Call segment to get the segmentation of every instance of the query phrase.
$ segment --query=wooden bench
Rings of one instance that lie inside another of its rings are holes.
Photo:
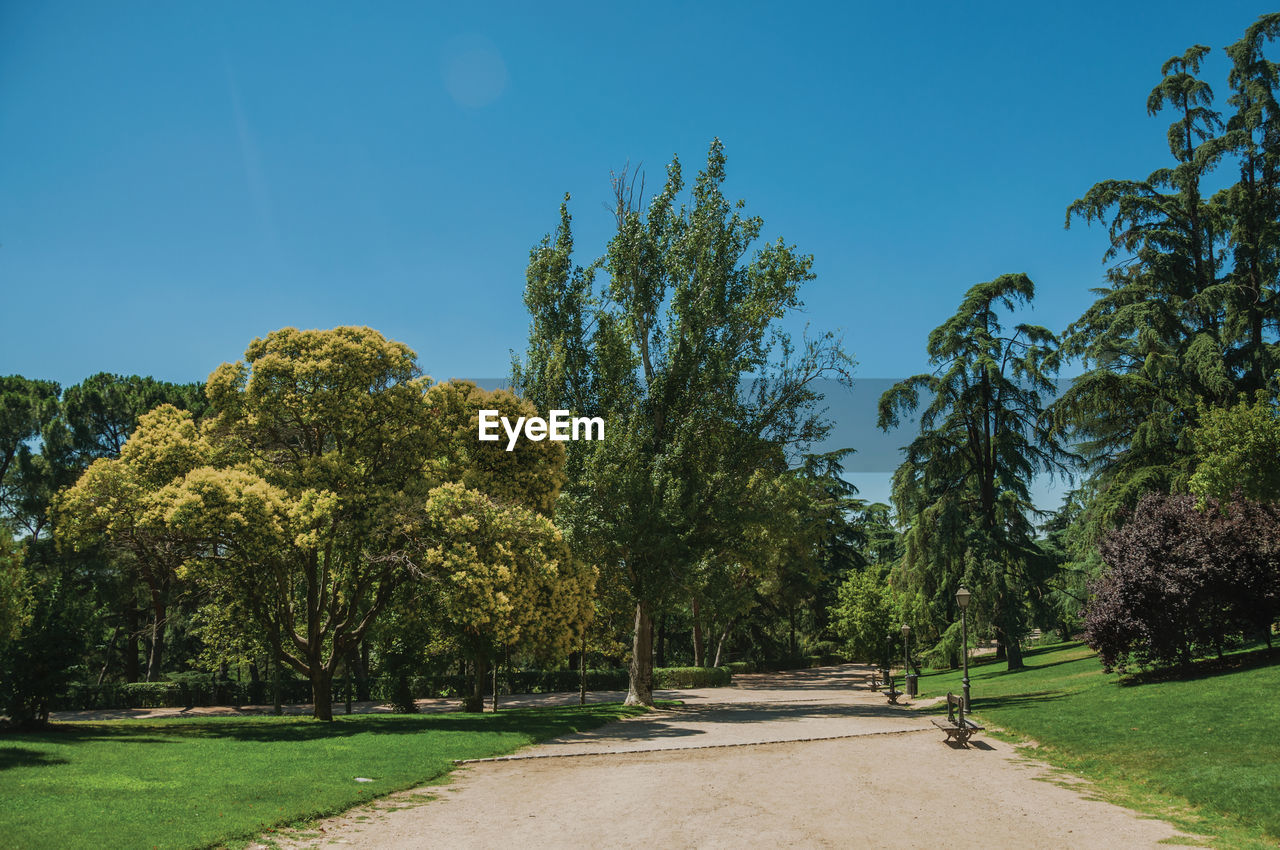
[[[974,723],[965,717],[964,699],[948,692],[947,696],[948,714],[947,719],[937,718],[931,718],[933,724],[945,732],[948,741],[953,740],[961,744],[966,744],[971,736],[978,731],[982,731],[984,727]]]
[[[878,674],[873,672],[868,675],[867,684],[870,689],[877,692],[880,688],[880,682]]]

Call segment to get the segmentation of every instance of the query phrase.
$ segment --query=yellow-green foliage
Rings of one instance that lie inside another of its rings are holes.
[[[104,542],[133,555],[142,571],[157,585],[165,585],[178,566],[194,552],[195,542],[183,535],[175,534],[167,522],[167,490],[211,457],[209,443],[199,434],[190,414],[166,404],[140,417],[138,427],[117,458],[101,458],[93,462],[74,485],[64,490],[54,502],[58,540],[63,545],[79,548]]]
[[[0,533],[4,536],[0,541],[0,646],[17,637],[29,617],[30,596],[22,565],[22,550],[6,529],[0,528]]]
[[[519,505],[504,505],[485,494],[454,482],[433,489],[426,503],[426,540],[430,541],[423,560],[428,575],[438,583],[440,601],[448,619],[473,638],[485,638],[496,644],[549,653],[565,653],[578,641],[589,618],[596,572],[573,557],[561,534],[546,517]]]
[[[1238,405],[1228,408],[1211,408],[1202,402],[1199,409],[1199,423],[1193,432],[1196,468],[1190,479],[1190,490],[1203,498],[1212,498],[1224,503],[1239,495],[1260,501],[1273,501],[1280,497],[1280,410],[1274,397],[1260,391],[1252,403],[1242,396]]]
[[[59,534],[75,547],[104,541],[132,553],[150,575],[193,581],[239,621],[240,629],[279,648],[285,660],[323,685],[339,662],[405,583],[429,582],[457,628],[490,641],[541,651],[565,651],[588,619],[595,572],[574,559],[549,517],[563,479],[564,449],[559,443],[523,441],[515,452],[477,439],[478,410],[490,407],[512,417],[537,415],[532,406],[506,391],[487,392],[468,382],[434,386],[420,374],[412,351],[370,329],[348,327],[326,331],[282,329],[249,344],[244,361],[216,368],[205,387],[214,412],[199,428],[189,414],[166,404],[145,415],[117,460],[97,460],[59,500]]]
[[[484,492],[500,501],[523,505],[549,517],[564,481],[565,448],[561,442],[520,440],[512,451],[507,451],[505,441],[482,442],[477,439],[479,411],[483,409],[498,410],[500,416],[514,422],[520,417],[533,417],[541,414],[533,405],[506,390],[486,391],[467,381],[453,381],[433,386],[425,395],[431,415],[441,422],[442,450],[433,467],[441,481],[458,481],[470,488]]]

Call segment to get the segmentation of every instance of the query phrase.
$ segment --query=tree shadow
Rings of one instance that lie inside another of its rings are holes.
[[[984,708],[993,708],[997,709],[1033,705],[1040,705],[1065,698],[1066,694],[1062,691],[1041,691],[999,696],[971,696],[972,712],[979,715]],[[943,714],[947,712],[946,700],[942,701],[933,705],[920,709],[923,714]]]
[[[1129,687],[1173,681],[1193,681],[1213,678],[1280,663],[1280,647],[1269,649],[1264,648],[1228,655],[1221,658],[1200,659],[1189,664],[1122,675],[1118,680],[1119,685]]]
[[[974,713],[978,714],[985,708],[994,708],[998,709],[1042,704],[1063,699],[1067,695],[1062,691],[1041,691],[1021,694],[985,697],[971,697]]]
[[[72,743],[114,741],[122,743],[172,743],[181,738],[220,738],[264,743],[295,742],[352,737],[365,734],[388,735],[409,735],[428,732],[475,733],[517,733],[539,740],[595,727],[616,717],[617,705],[593,704],[583,707],[533,708],[504,710],[497,713],[471,714],[461,712],[402,715],[386,714],[338,715],[331,723],[300,716],[170,717],[141,720],[66,722],[53,724],[38,732],[20,733],[21,740]]]
[[[0,752],[0,772],[11,768],[30,767],[42,767],[69,763],[66,759],[52,756],[42,751],[21,747],[1,747]]]
[[[611,724],[581,733],[561,736],[556,743],[607,742],[637,742],[650,740],[695,737],[708,734],[712,729],[756,724],[799,723],[824,720],[895,719],[912,716],[902,706],[854,704],[808,703],[746,702],[703,706],[685,706],[671,713],[676,715],[669,720],[660,715],[652,715],[624,724]]]

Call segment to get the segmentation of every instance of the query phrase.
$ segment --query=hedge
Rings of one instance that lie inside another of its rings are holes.
[[[654,668],[654,687],[661,689],[715,687],[726,686],[731,683],[732,673],[729,667],[694,667]]]
[[[273,700],[272,681],[242,682],[215,679],[211,674],[183,673],[172,675],[170,681],[142,683],[74,684],[52,704],[53,710],[91,710],[133,708],[176,708],[219,705],[269,705]],[[580,672],[572,670],[551,671],[530,670],[526,671],[498,671],[498,695],[576,692],[581,685]],[[682,667],[654,669],[654,688],[663,689],[725,686],[731,683],[733,668],[727,666],[715,668]],[[414,698],[455,698],[471,692],[473,680],[468,675],[408,676],[405,683]],[[630,682],[626,669],[587,670],[587,691],[626,691]],[[280,681],[282,702],[288,704],[310,703],[312,696],[310,681],[290,676]],[[397,676],[378,676],[366,681],[370,698],[380,702],[395,702],[401,681]],[[332,689],[333,700],[341,702],[347,695],[347,679],[335,677]],[[360,683],[353,680],[352,685],[358,691]],[[486,694],[492,689],[486,680]],[[739,662],[732,667],[740,667],[746,662]]]

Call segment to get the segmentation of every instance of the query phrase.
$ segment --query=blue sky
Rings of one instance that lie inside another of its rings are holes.
[[[1064,207],[1099,179],[1142,176],[1165,163],[1164,116],[1146,117],[1145,100],[1164,60],[1198,41],[1216,49],[1206,77],[1225,89],[1222,50],[1267,8],[1248,3],[896,4],[571,4],[341,4],[322,3],[114,4],[0,4],[0,371],[73,383],[98,370],[197,381],[274,327],[367,324],[411,345],[434,377],[503,375],[528,326],[520,299],[529,248],[555,224],[558,200],[570,191],[584,261],[600,251],[608,234],[609,170],[640,163],[655,187],[673,153],[693,172],[714,135],[725,140],[730,191],[766,220],[766,236],[781,236],[817,258],[804,321],[842,329],[863,377],[900,377],[925,368],[924,337],[953,311],[965,287],[1005,272],[1026,271],[1040,288],[1033,320],[1059,330],[1080,313],[1100,279],[1104,235],[1098,228],[1063,230]]]

